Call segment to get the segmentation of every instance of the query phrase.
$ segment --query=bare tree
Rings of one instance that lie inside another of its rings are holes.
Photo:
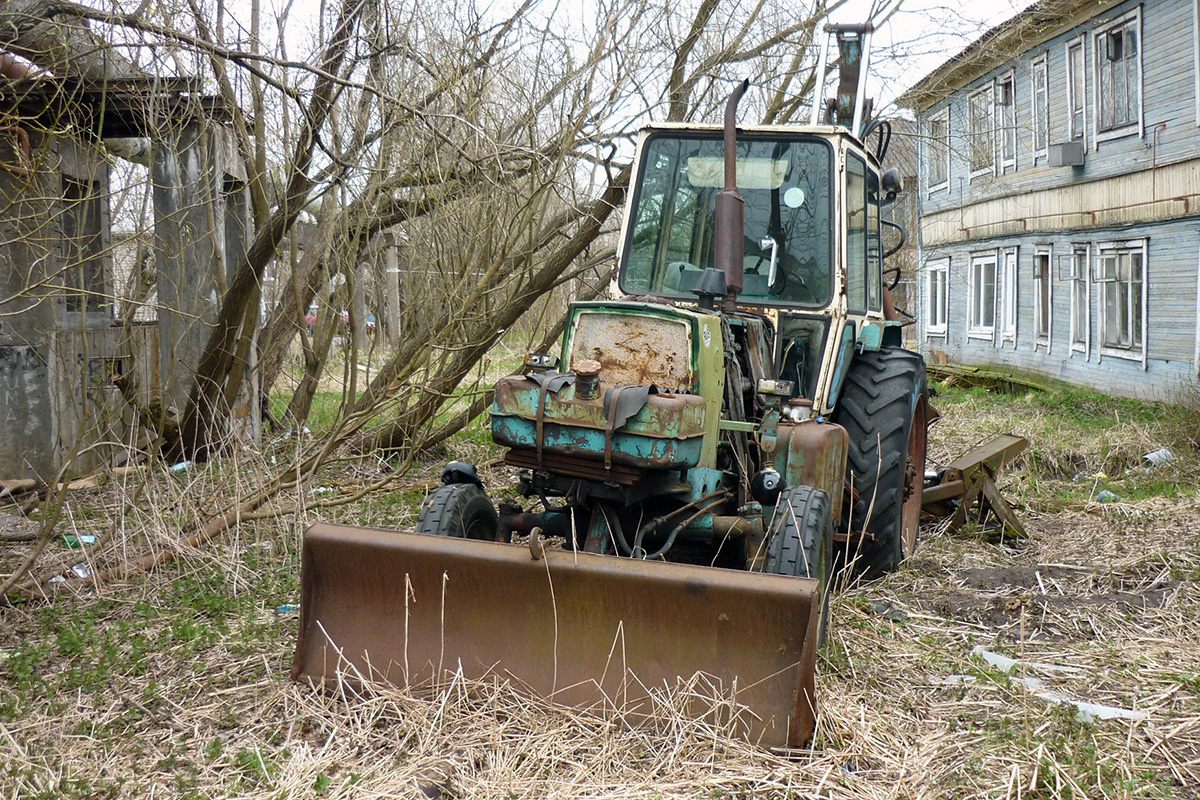
[[[174,458],[208,458],[236,444],[230,421],[253,383],[287,401],[286,426],[299,430],[323,386],[341,391],[340,409],[322,438],[297,448],[293,457],[239,498],[224,500],[207,537],[264,508],[280,493],[305,484],[342,446],[389,449],[402,467],[431,442],[441,441],[481,411],[488,395],[480,377],[484,357],[535,306],[541,310],[528,335],[546,347],[552,343],[564,295],[602,292],[612,271],[616,227],[631,175],[631,138],[647,120],[712,120],[734,82],[748,76],[763,87],[756,110],[767,122],[786,123],[808,106],[816,7],[803,10],[777,0],[744,0],[723,5],[707,0],[667,8],[650,0],[599,2],[594,19],[561,21],[553,5],[527,0],[503,18],[470,6],[387,0],[329,0],[309,56],[291,56],[297,42],[285,13],[270,24],[255,2],[246,20],[204,0],[139,5],[127,12],[52,0],[14,0],[0,9],[0,47],[66,69],[126,70],[144,80],[192,80],[219,97],[228,113],[234,168],[244,181],[253,233],[242,252],[221,251],[214,312],[181,409],[142,404],[138,415]],[[363,318],[388,291],[393,281],[396,341],[380,343]],[[123,302],[128,319],[154,294],[136,275]],[[349,309],[349,328],[341,328],[341,308]],[[341,380],[332,365],[340,344]],[[269,276],[279,291],[263,293]],[[109,56],[116,40],[125,56]]]

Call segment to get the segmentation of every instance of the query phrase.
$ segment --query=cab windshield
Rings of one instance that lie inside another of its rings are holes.
[[[816,138],[740,138],[737,145],[737,184],[745,203],[744,288],[739,298],[747,304],[825,306],[831,301],[833,236],[831,204],[832,146]],[[715,199],[723,184],[723,144],[719,133],[704,135],[655,135],[646,142],[632,214],[632,226],[622,259],[620,286],[627,293],[696,299],[692,291],[705,267],[713,267]]]

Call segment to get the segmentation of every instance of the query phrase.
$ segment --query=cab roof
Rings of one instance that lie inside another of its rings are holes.
[[[739,136],[746,134],[760,134],[784,136],[817,136],[829,138],[843,138],[861,150],[874,163],[876,155],[846,128],[838,125],[738,125],[737,130]],[[663,132],[681,132],[723,135],[723,125],[708,123],[666,122],[657,122],[643,126],[639,132],[643,136]]]

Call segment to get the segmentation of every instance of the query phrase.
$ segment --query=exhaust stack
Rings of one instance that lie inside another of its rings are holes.
[[[736,146],[737,142],[736,121],[738,104],[751,83],[745,79],[731,94],[727,102],[724,115],[724,187],[716,197],[715,214],[714,251],[716,267],[725,274],[726,292],[723,307],[726,311],[733,310],[744,283],[744,201],[737,188]]]

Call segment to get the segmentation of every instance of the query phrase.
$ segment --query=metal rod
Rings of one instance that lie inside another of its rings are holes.
[[[869,69],[871,40],[873,29],[872,25],[868,23],[862,37],[860,45],[861,49],[861,64],[856,92],[855,107],[851,132],[856,137],[860,136],[860,131],[865,100],[865,87]]]
[[[673,528],[664,544],[656,551],[642,556],[646,560],[651,560],[661,558],[670,550],[679,534],[694,521],[721,506],[726,501],[721,499],[704,506]]]
[[[814,126],[820,124],[820,111],[823,105],[828,53],[831,34],[827,27],[823,27],[824,37],[820,52],[813,92],[813,101],[810,119],[810,124]]]
[[[657,517],[643,524],[636,533],[633,546],[634,550],[639,549],[645,536],[657,529],[660,525],[673,518],[692,509],[705,504],[712,500],[719,498],[723,500],[727,500],[727,491],[719,489]]]

